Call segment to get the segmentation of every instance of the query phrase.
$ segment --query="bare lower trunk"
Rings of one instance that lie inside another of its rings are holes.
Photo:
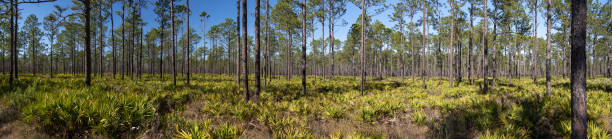
[[[242,27],[242,63],[243,81],[243,93],[245,102],[246,104],[249,100],[249,96],[248,77],[248,66],[247,68],[248,60],[248,55],[247,36],[247,4],[246,0],[242,0]]]
[[[485,1],[484,4],[484,20],[483,43],[483,62],[484,67],[483,71],[484,83],[483,91],[485,94],[488,90],[488,74],[487,76],[488,70],[488,44],[487,31],[488,27],[487,22],[488,24],[487,18],[488,20],[486,9],[487,11],[487,1]]]
[[[571,126],[572,132],[572,138],[579,139],[587,139],[587,115],[586,94],[587,90],[586,85],[586,52],[585,48],[586,44],[586,28],[587,24],[586,20],[587,14],[587,7],[586,0],[572,0],[571,9],[571,57],[571,100],[572,122]]]

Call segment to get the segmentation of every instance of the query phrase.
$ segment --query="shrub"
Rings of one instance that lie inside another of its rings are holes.
[[[211,133],[211,137],[217,139],[235,139],[239,137],[242,133],[242,131],[238,127],[228,124],[230,123],[225,123],[223,124],[222,124],[218,127]]]
[[[343,108],[340,107],[336,105],[331,104],[333,105],[329,105],[324,108],[325,112],[323,113],[328,117],[335,120],[341,119],[344,115],[344,113]]]
[[[179,128],[177,124],[176,126],[176,130],[177,134],[176,136],[177,138],[190,139],[206,139],[211,138],[210,131],[210,120],[208,120],[199,124],[191,124],[187,127],[187,131],[181,130]]]
[[[87,90],[72,92],[67,91],[63,93],[55,94],[46,94],[46,99],[42,101],[36,102],[23,109],[22,115],[27,122],[37,125],[43,131],[52,135],[58,133],[62,136],[71,137],[82,136],[86,132],[93,129],[95,133],[100,133],[116,137],[120,137],[129,133],[138,132],[146,126],[147,121],[149,121],[155,112],[151,102],[146,98],[142,98],[128,94],[122,95],[111,93],[102,93],[90,92]]]
[[[423,111],[419,110],[420,111],[413,112],[411,116],[411,118],[412,122],[413,122],[420,126],[423,125],[427,124],[425,123],[427,122],[425,113]]]

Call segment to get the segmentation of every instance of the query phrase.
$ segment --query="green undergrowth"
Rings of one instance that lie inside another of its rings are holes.
[[[421,80],[394,78],[368,79],[363,96],[360,92],[359,78],[342,76],[324,80],[308,76],[307,81],[307,94],[301,94],[301,79],[288,80],[276,79],[263,88],[257,102],[245,103],[241,90],[236,84],[234,75],[193,75],[190,86],[178,81],[178,86],[171,85],[171,80],[159,79],[159,75],[146,75],[131,81],[127,76],[123,81],[119,75],[114,80],[110,77],[94,78],[92,87],[84,87],[82,76],[60,74],[53,78],[49,78],[44,75],[25,75],[10,87],[6,78],[0,80],[0,103],[3,109],[10,107],[18,110],[17,119],[33,127],[39,132],[52,136],[67,138],[98,137],[115,138],[134,138],[148,136],[153,133],[159,133],[168,138],[299,138],[394,138],[415,135],[438,138],[449,137],[480,138],[526,138],[569,137],[571,112],[570,105],[569,79],[555,78],[552,82],[553,89],[550,97],[545,94],[545,80],[540,78],[535,84],[529,79],[513,79],[512,84],[506,79],[499,79],[487,94],[481,93],[480,86],[483,80],[476,80],[472,85],[467,80],[456,84],[450,89],[446,80],[440,81],[437,77],[426,81],[427,88],[423,90]],[[612,136],[610,127],[612,106],[611,78],[599,78],[587,80],[588,130],[591,138],[608,138]],[[396,132],[407,128],[419,128],[414,133]],[[179,81],[185,79],[180,75]]]

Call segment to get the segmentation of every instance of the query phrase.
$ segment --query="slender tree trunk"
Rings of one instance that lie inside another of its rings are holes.
[[[607,77],[610,78],[612,77],[612,73],[610,60],[610,58],[611,60],[610,55],[612,55],[612,47],[609,46],[611,46],[610,44],[606,45],[610,47],[606,48],[608,49],[608,54],[606,56],[607,73]]]
[[[260,37],[260,15],[261,17],[260,10],[260,0],[254,0],[256,1],[255,8],[255,91],[253,95],[253,100],[257,103],[259,102],[258,97],[260,93],[261,89],[261,81],[260,77],[261,75],[260,70],[261,72],[260,61],[260,42],[261,44]],[[305,25],[305,20],[303,22]],[[305,70],[302,71],[305,73]],[[305,39],[305,35],[303,35],[304,37]]]
[[[50,41],[50,47],[49,45],[50,51],[49,55],[50,57],[50,77],[53,78],[54,69],[53,68],[53,51],[54,35],[56,34],[52,33],[54,34],[51,34]],[[3,62],[2,67],[3,69],[4,64]],[[4,57],[4,54],[2,54],[2,57]]]
[[[405,42],[404,35],[404,22],[403,18],[404,12],[401,12],[400,15],[401,18],[402,16],[402,19],[400,19],[400,31],[402,35],[401,34],[401,39],[400,44],[401,42],[401,49],[400,47],[401,53],[400,51],[401,59],[401,65],[400,70],[401,68],[400,74],[402,77],[402,81],[406,80],[405,79],[405,46],[404,40]]]
[[[134,74],[134,49],[136,46],[136,29],[138,25],[137,26],[136,19],[136,7],[133,0],[130,1],[130,5],[132,8],[132,28],[131,26],[132,32],[131,31],[132,36],[131,45],[128,51],[129,51],[129,53],[128,58],[129,58],[128,62],[129,68],[129,72],[130,80],[133,80]]]
[[[494,21],[493,22],[493,40],[492,65],[492,77],[493,75],[492,86],[494,87],[496,86],[497,74],[497,65],[498,67],[497,59],[496,54],[497,56],[497,49],[496,51],[497,45],[497,0],[494,0],[493,7],[494,5],[493,17]]]
[[[586,46],[587,6],[586,0],[572,0],[571,9],[571,72],[571,99],[572,121],[572,138],[579,139],[587,139],[587,114],[586,95],[587,90],[586,85],[586,53],[585,46]]]
[[[17,7],[16,0],[11,0],[11,12],[12,14],[10,18],[11,22],[10,29],[11,33],[10,48],[10,62],[9,66],[10,70],[9,84],[10,84],[12,88],[13,83],[16,78],[16,66],[15,62],[16,54],[16,43],[17,34],[15,33],[17,29],[16,19],[17,13],[16,11]]]
[[[483,11],[484,13],[484,18],[483,16],[484,21],[483,42],[483,60],[484,70],[483,68],[484,84],[483,93],[487,93],[488,89],[488,74],[487,76],[488,70],[488,43],[487,32],[488,27],[487,22],[488,24],[487,18],[488,20],[487,13],[487,1],[489,0],[485,0],[484,5]]]
[[[473,85],[472,73],[473,65],[472,61],[472,57],[473,37],[473,8],[474,10],[473,4],[474,3],[470,2],[469,15],[470,24],[469,31],[469,38],[468,55],[468,67],[467,65],[468,71],[468,79],[471,85],[472,83]]]
[[[307,62],[306,55],[306,0],[302,0],[302,44],[302,67],[301,71],[302,75],[302,95],[305,95],[306,91],[306,66]],[[258,22],[259,22],[257,18],[256,20],[256,28],[258,28]],[[258,6],[259,8],[258,4],[256,10],[257,8],[256,14],[259,13],[258,10]],[[256,36],[258,33],[259,32],[256,32]],[[332,70],[332,74],[333,76],[333,72]],[[257,0],[255,1],[260,1],[258,0]],[[259,52],[258,49],[257,52]],[[257,64],[259,63],[257,62],[256,62]],[[256,74],[258,72],[257,70]]]
[[[174,11],[174,0],[170,0],[171,4],[170,14],[171,18],[171,36],[172,56],[172,63],[173,81],[173,85],[176,86],[176,74],[177,76],[176,67],[176,53],[175,36],[175,28]]]
[[[144,68],[144,63],[142,62],[143,56],[143,51],[142,53],[144,46],[143,48],[144,43],[143,40],[144,36],[144,32],[143,28],[144,24],[141,24],[140,27],[140,34],[139,41],[140,39],[139,56],[138,60],[139,64],[138,72],[138,76],[140,79]],[[139,0],[139,15],[142,16],[142,9],[143,9],[142,5],[143,5],[141,0]]]
[[[538,49],[537,42],[537,14],[538,0],[535,0],[533,11],[534,11],[534,34],[532,42],[533,43],[532,54],[531,64],[532,69],[531,73],[532,75],[533,83],[536,84],[537,77],[536,72],[537,63],[536,59],[537,55],[537,47]],[[547,45],[548,47],[548,44]]]
[[[265,74],[268,76],[264,77],[264,86],[267,86],[271,81],[271,74],[272,76],[271,70],[271,66],[272,64],[270,58],[270,48],[269,50],[270,44],[269,38],[270,36],[270,25],[269,27],[270,16],[269,12],[270,8],[269,1],[271,0],[266,0],[266,4],[265,8],[266,8],[265,33],[265,47],[264,62],[265,60],[264,69]],[[266,77],[268,81],[266,83]]]
[[[112,12],[114,12],[112,2],[110,5],[111,16],[110,14],[111,20],[111,34],[112,52],[112,78],[115,79],[116,71],[116,48],[115,44],[114,27],[114,15],[113,17]]]
[[[165,21],[165,17],[162,16],[161,19],[161,24],[160,39],[160,45],[159,66],[159,78],[162,79],[163,79],[163,61],[164,41],[165,37],[164,39]],[[162,13],[165,13],[165,10],[163,10],[164,12]]]
[[[242,55],[243,55],[242,59],[242,63],[243,81],[243,93],[245,101],[243,102],[247,103],[249,101],[249,97],[248,76],[248,59],[247,30],[247,4],[246,0],[242,0],[242,27]]]
[[[415,53],[414,44],[413,31],[414,27],[413,22],[414,10],[412,5],[410,11],[411,11],[410,20],[411,25],[410,30],[410,34],[409,34],[411,46],[411,68],[410,72],[412,79],[413,83],[415,80],[415,68],[416,70],[415,63],[415,58],[417,53]]]
[[[365,83],[365,44],[366,46],[365,37],[366,37],[365,34],[366,25],[365,18],[367,17],[366,14],[366,0],[362,0],[362,6],[361,29],[361,50],[360,48],[361,54],[360,53],[361,61],[361,85],[360,92],[362,97],[364,95]]]
[[[453,77],[454,71],[453,73],[454,59],[453,61],[454,55],[453,45],[454,37],[454,11],[453,0],[450,0],[451,14],[451,26],[450,31],[451,29],[450,38],[450,42],[449,46],[450,50],[449,51],[450,55],[449,58],[449,62],[448,66],[449,66],[448,70],[449,78],[449,88],[452,88],[453,86]]]
[[[425,52],[426,42],[426,33],[425,33],[427,21],[427,14],[428,10],[427,5],[424,0],[421,0],[423,4],[423,12],[424,10],[422,18],[423,18],[423,22],[422,27],[423,25],[422,46],[421,50],[422,52],[421,67],[421,74],[422,84],[422,88],[426,89],[427,87],[425,81],[425,72],[426,74],[425,67],[425,56],[426,50]]]
[[[91,54],[90,46],[91,42],[90,31],[90,13],[91,9],[90,2],[89,0],[82,0],[85,10],[84,8],[85,26],[84,30],[85,34],[85,57],[86,65],[85,69],[86,73],[85,78],[85,84],[88,86],[92,85],[91,84],[91,70],[92,72],[91,65],[92,67],[90,52]]]
[[[100,55],[99,60],[100,58],[99,65],[99,74],[101,78],[102,76],[104,71],[103,70],[104,65],[103,64],[103,58],[104,40],[103,42],[104,36],[103,22],[104,18],[102,16],[102,2],[100,2],[99,9],[99,16],[101,19],[99,26],[100,26],[100,45],[99,50]]]
[[[187,54],[187,69],[186,84],[189,85],[190,83],[190,63],[189,59],[190,53],[190,48],[191,44],[190,39],[190,25],[189,18],[191,14],[191,10],[189,6],[189,0],[186,0],[186,5],[188,10],[187,11],[187,45],[186,44],[187,51],[186,56]],[[228,52],[229,50],[229,44],[228,46]]]
[[[546,92],[549,97],[551,93],[551,82],[550,84],[551,77],[550,73],[551,63],[551,50],[550,46],[551,42],[551,35],[552,17],[551,4],[552,4],[551,0],[547,0],[548,4],[547,5],[547,38],[546,57],[546,83],[547,87]]]
[[[18,35],[19,29],[19,7],[17,2],[19,1],[15,0],[14,9],[14,27],[13,32],[14,36],[13,43],[13,65],[14,75],[14,79],[17,80],[19,76],[19,62],[18,58],[19,58],[18,42],[19,34]]]
[[[322,30],[321,42],[322,46],[321,60],[321,64],[322,76],[324,80],[326,78],[326,74],[327,72],[325,66],[326,68],[325,53],[326,46],[325,39],[325,15],[326,14],[322,14],[321,26]],[[323,13],[325,12],[325,5],[323,5]],[[330,10],[331,10],[332,6],[330,4]],[[331,4],[332,1],[330,1],[330,3]],[[325,2],[322,3],[325,4]],[[330,20],[331,22],[331,17]]]
[[[267,25],[268,21],[267,17],[268,15],[266,13],[266,19],[264,19],[264,40],[265,44],[263,52],[263,81],[264,87],[267,86],[267,79],[269,75],[267,71],[267,68],[269,64],[267,60],[267,56],[268,54],[267,49],[269,45],[268,36],[268,27]],[[267,12],[268,9],[268,5],[267,4],[263,6]],[[269,0],[265,0],[266,3],[268,3]],[[314,22],[313,23],[314,25]]]
[[[335,59],[334,61],[335,53],[335,49],[334,51],[335,45],[334,30],[335,14],[334,8],[334,3],[333,1],[329,1],[331,2],[330,5],[330,11],[331,13],[329,18],[330,18],[329,26],[330,42],[330,52],[331,56],[330,58],[331,66],[331,70],[330,72],[331,76],[329,77],[333,78],[335,73]]]
[[[124,0],[122,6],[122,16],[121,14],[122,22],[122,53],[122,68],[121,73],[122,71],[121,79],[123,80],[125,76],[126,72],[126,48],[125,41],[126,43],[125,36],[125,16],[126,0]],[[163,40],[163,37],[162,39],[159,40]]]
[[[241,64],[241,58],[242,60],[241,53],[242,53],[241,50],[242,45],[241,44],[241,39],[239,39],[235,42],[237,42],[237,46],[238,50],[236,54],[236,75],[236,82],[237,88],[240,88]],[[237,36],[237,37],[241,36],[240,33],[241,32],[240,27],[241,27],[240,22],[240,12],[241,0],[237,0],[237,9],[236,24],[237,32],[236,30]],[[247,100],[246,98],[245,100]]]

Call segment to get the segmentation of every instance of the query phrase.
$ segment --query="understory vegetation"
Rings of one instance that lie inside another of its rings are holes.
[[[433,78],[427,81],[427,89],[421,88],[421,80],[394,78],[368,79],[364,97],[360,95],[359,79],[354,77],[337,77],[323,81],[319,77],[309,76],[307,80],[308,94],[301,96],[301,80],[274,80],[263,89],[257,103],[244,103],[240,90],[235,81],[235,76],[201,74],[193,75],[190,86],[180,83],[174,87],[171,80],[160,80],[156,75],[146,75],[136,80],[122,80],[109,77],[96,78],[94,86],[86,87],[83,83],[83,77],[61,74],[54,78],[29,75],[21,76],[12,89],[4,76],[0,83],[0,126],[4,133],[15,134],[11,137],[55,137],[70,138],[93,137],[116,138],[316,138],[436,138],[456,137],[477,138],[527,138],[570,137],[571,119],[569,80],[556,77],[552,80],[552,95],[545,96],[545,79],[539,79],[535,85],[528,78],[514,79],[510,85],[507,79],[502,79],[486,94],[481,93],[479,86],[483,80],[476,80],[473,85],[467,81],[455,83],[456,87],[450,88],[447,81]],[[590,138],[612,138],[612,78],[597,78],[587,80],[588,130]],[[9,125],[20,125],[25,127],[11,129]]]

